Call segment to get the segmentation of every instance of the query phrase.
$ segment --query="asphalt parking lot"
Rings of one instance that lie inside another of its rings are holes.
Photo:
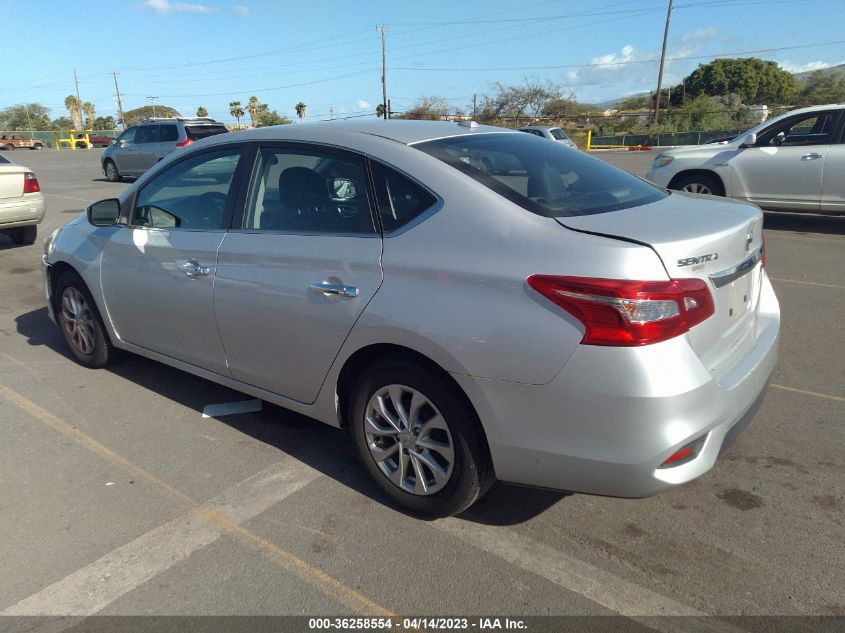
[[[783,309],[781,357],[764,404],[749,428],[705,477],[653,498],[632,501],[498,485],[481,503],[460,517],[426,523],[391,509],[357,464],[346,434],[277,408],[217,418],[202,418],[204,406],[247,398],[239,393],[133,355],[106,370],[90,371],[72,362],[57,328],[48,320],[41,291],[40,244],[21,248],[0,237],[0,615],[296,614],[667,615],[845,615],[845,458],[845,266],[845,217],[766,214],[767,266]],[[89,202],[117,195],[127,184],[107,183],[99,170],[99,151],[17,152],[8,157],[35,169],[49,205],[41,236],[72,219]],[[600,157],[642,176],[653,157],[652,152],[604,153]]]

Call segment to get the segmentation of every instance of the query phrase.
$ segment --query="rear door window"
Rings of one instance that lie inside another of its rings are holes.
[[[211,136],[228,132],[227,128],[223,125],[199,125],[195,126],[186,126],[185,128],[187,137],[190,139],[196,141]]]
[[[178,130],[176,125],[170,124],[164,124],[159,126],[158,138],[159,142],[175,142],[178,138]]]
[[[158,134],[158,126],[154,125],[145,125],[139,127],[135,137],[135,143],[138,144],[153,143],[157,142]]]
[[[437,201],[436,197],[417,184],[401,174],[379,163],[373,162],[372,169],[379,211],[384,232],[390,233],[407,225],[433,207]]]
[[[579,152],[573,152],[563,144],[551,143],[524,134],[497,133],[493,134],[465,135],[414,144],[415,148],[427,153],[469,176],[510,201],[532,212],[549,217],[565,217],[598,214],[643,205],[665,198],[668,194],[654,186],[603,161]]]

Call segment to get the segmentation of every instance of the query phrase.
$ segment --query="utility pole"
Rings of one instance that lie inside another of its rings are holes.
[[[383,119],[389,119],[389,110],[387,97],[386,76],[386,57],[385,34],[387,28],[383,25],[376,28],[381,34],[382,64],[382,70],[381,79],[383,95],[383,104],[384,108]]]
[[[669,0],[665,26],[661,57],[657,87],[657,92],[655,98],[655,103],[653,124],[657,126],[661,92],[667,44],[670,22],[673,6],[673,0]]]
[[[158,97],[156,96],[148,96],[147,98],[150,102],[153,109],[153,118],[157,117],[156,116],[155,105],[154,101],[158,99]]]
[[[477,95],[473,93],[472,104],[472,120],[476,120],[477,104]]]
[[[125,130],[125,126],[123,110],[121,96],[120,94],[116,77],[118,71],[112,71],[116,92],[117,103],[118,109],[118,122]]]
[[[333,106],[331,106],[329,107],[330,115],[330,120],[333,120],[334,118],[334,113]]]
[[[79,120],[84,128],[84,123],[82,113],[82,104],[79,91],[79,86],[76,69],[74,67],[74,80],[76,89],[77,103],[77,109]]]

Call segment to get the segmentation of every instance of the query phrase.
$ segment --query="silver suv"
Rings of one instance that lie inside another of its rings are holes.
[[[114,182],[126,177],[137,177],[163,158],[180,148],[187,146],[198,140],[228,131],[224,125],[210,118],[153,118],[127,129],[107,147],[101,158],[103,172],[108,180]]]

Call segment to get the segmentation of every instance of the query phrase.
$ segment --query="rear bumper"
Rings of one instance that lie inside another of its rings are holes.
[[[43,220],[46,209],[46,205],[43,195],[38,193],[26,194],[23,197],[12,200],[0,200],[0,230],[4,229],[37,224]]]
[[[498,478],[504,481],[550,488],[623,497],[649,496],[702,475],[714,465],[719,454],[748,424],[760,405],[777,359],[780,321],[778,303],[768,279],[764,278],[754,347],[718,377],[708,373],[683,337],[640,348],[580,346],[555,379],[545,385],[527,385],[453,375],[469,396],[483,421]],[[695,458],[675,467],[658,468],[675,451],[698,439],[704,441]]]

